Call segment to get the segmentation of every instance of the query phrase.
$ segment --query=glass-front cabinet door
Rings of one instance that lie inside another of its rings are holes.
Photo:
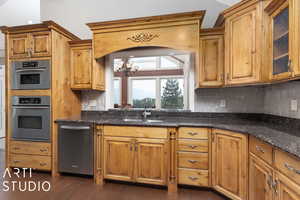
[[[281,5],[278,5],[277,9],[274,10],[271,15],[272,19],[271,43],[272,51],[272,56],[271,79],[276,80],[286,79],[292,76],[293,69],[292,68],[292,43],[291,45],[292,39],[292,33],[290,24],[292,20],[292,14],[291,16],[289,1],[287,1]]]

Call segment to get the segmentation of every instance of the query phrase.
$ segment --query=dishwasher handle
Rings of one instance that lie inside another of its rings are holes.
[[[65,125],[61,125],[60,127],[61,129],[74,130],[90,130],[90,126],[73,126]]]

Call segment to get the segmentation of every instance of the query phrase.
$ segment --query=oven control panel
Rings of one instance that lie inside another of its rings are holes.
[[[12,105],[15,106],[22,106],[29,105],[33,106],[34,105],[39,106],[37,105],[49,106],[50,104],[50,97],[48,96],[13,96],[12,99]]]

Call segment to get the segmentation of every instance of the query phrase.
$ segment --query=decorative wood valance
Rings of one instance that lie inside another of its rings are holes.
[[[193,12],[156,16],[131,19],[92,23],[87,24],[93,32],[93,41],[94,57],[97,59],[113,52],[134,47],[153,46],[165,47],[170,48],[195,52],[199,52],[199,42],[200,30],[204,15],[205,15],[205,11],[197,11]]]

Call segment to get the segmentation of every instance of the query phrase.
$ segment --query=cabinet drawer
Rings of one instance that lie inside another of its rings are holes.
[[[179,128],[179,138],[196,139],[208,139],[209,129],[205,128],[204,128],[182,127],[183,128]]]
[[[39,155],[50,156],[51,154],[51,145],[50,143],[32,142],[14,141],[11,141],[10,145],[10,149],[11,153],[18,154],[26,154]]]
[[[277,169],[290,178],[298,184],[300,184],[300,159],[297,158],[285,152],[283,152],[279,150],[275,150],[275,156],[274,163]]]
[[[183,169],[178,169],[178,183],[181,184],[199,186],[209,186],[209,175],[207,170],[201,170]]]
[[[166,139],[168,135],[167,128],[150,127],[146,127],[128,126],[104,126],[104,135],[107,136],[120,136],[133,137],[152,138],[161,138]]]
[[[250,152],[251,152],[265,161],[271,165],[272,165],[272,160],[273,150],[272,146],[265,143],[261,141],[260,140],[253,137],[250,137]]]
[[[197,153],[183,152],[179,152],[178,155],[178,167],[181,168],[185,168],[202,169],[208,169],[208,164],[209,160],[208,157],[208,153]]]
[[[194,140],[184,139],[180,139],[178,142],[178,150],[181,151],[201,152],[208,152],[208,140]]]
[[[9,162],[10,160],[10,166],[12,167],[16,167],[29,168],[43,170],[51,170],[51,157],[49,156],[43,156],[29,155],[15,154],[11,154],[10,157]]]

